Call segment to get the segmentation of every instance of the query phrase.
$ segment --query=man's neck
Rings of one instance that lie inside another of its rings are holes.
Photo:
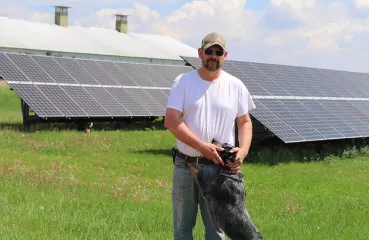
[[[220,69],[216,70],[215,72],[211,72],[209,71],[203,67],[201,67],[201,68],[197,70],[199,75],[203,80],[210,81],[216,80],[221,74],[222,70]]]

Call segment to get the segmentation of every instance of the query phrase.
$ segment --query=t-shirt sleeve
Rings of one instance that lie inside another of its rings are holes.
[[[256,107],[250,94],[248,90],[244,84],[241,84],[241,89],[239,99],[237,117],[238,117],[246,114],[255,108],[257,108]]]
[[[182,79],[182,75],[179,75],[174,81],[171,88],[170,94],[169,94],[167,103],[166,108],[172,108],[177,110],[181,112],[183,112],[184,106],[185,87],[185,83],[183,77]]]

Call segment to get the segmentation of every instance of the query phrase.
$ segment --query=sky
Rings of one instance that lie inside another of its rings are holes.
[[[69,24],[84,27],[94,27],[114,29],[115,21],[114,13],[128,14],[128,31],[133,32],[163,35],[172,37],[197,49],[202,39],[207,33],[215,31],[223,35],[227,40],[229,54],[227,59],[236,60],[279,64],[365,72],[369,72],[369,0],[210,0],[139,0],[135,1],[127,0],[52,0],[0,0],[0,16],[54,24],[54,5],[64,5],[73,7],[69,10]]]

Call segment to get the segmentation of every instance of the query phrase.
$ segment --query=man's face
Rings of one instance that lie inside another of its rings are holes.
[[[201,49],[201,48],[198,50],[199,56],[202,62],[203,67],[209,71],[214,72],[220,68],[226,58],[227,54],[220,46],[216,45],[213,46],[206,49]]]

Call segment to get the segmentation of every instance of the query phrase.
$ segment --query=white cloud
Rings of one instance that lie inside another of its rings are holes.
[[[355,0],[353,1],[355,6],[355,7],[360,9],[363,8],[369,8],[369,1],[367,0]]]
[[[2,6],[0,9],[0,16],[3,16],[13,18],[22,19],[32,21],[44,22],[48,23],[52,23],[54,20],[53,14],[47,12],[33,11],[19,5],[11,3],[12,4],[7,4]],[[1,5],[1,0],[0,3]]]
[[[155,24],[152,29],[154,33],[169,35],[183,41],[193,41],[200,42],[202,37],[209,32],[216,31],[226,36],[230,41],[230,39],[247,42],[252,34],[257,32],[251,33],[250,31],[257,22],[260,17],[254,12],[245,8],[246,0],[230,0],[226,1],[220,0],[209,0],[207,1],[193,1],[184,5],[179,9]]]
[[[285,5],[294,9],[306,9],[313,8],[316,6],[317,2],[317,0],[271,0],[271,5],[276,6],[280,6]]]
[[[110,29],[115,29],[115,14],[128,14],[128,32],[148,32],[151,25],[157,21],[160,17],[159,13],[140,3],[134,3],[132,8],[113,9],[111,8],[101,9],[92,13],[86,17],[73,20],[74,25],[85,26],[89,26]]]

